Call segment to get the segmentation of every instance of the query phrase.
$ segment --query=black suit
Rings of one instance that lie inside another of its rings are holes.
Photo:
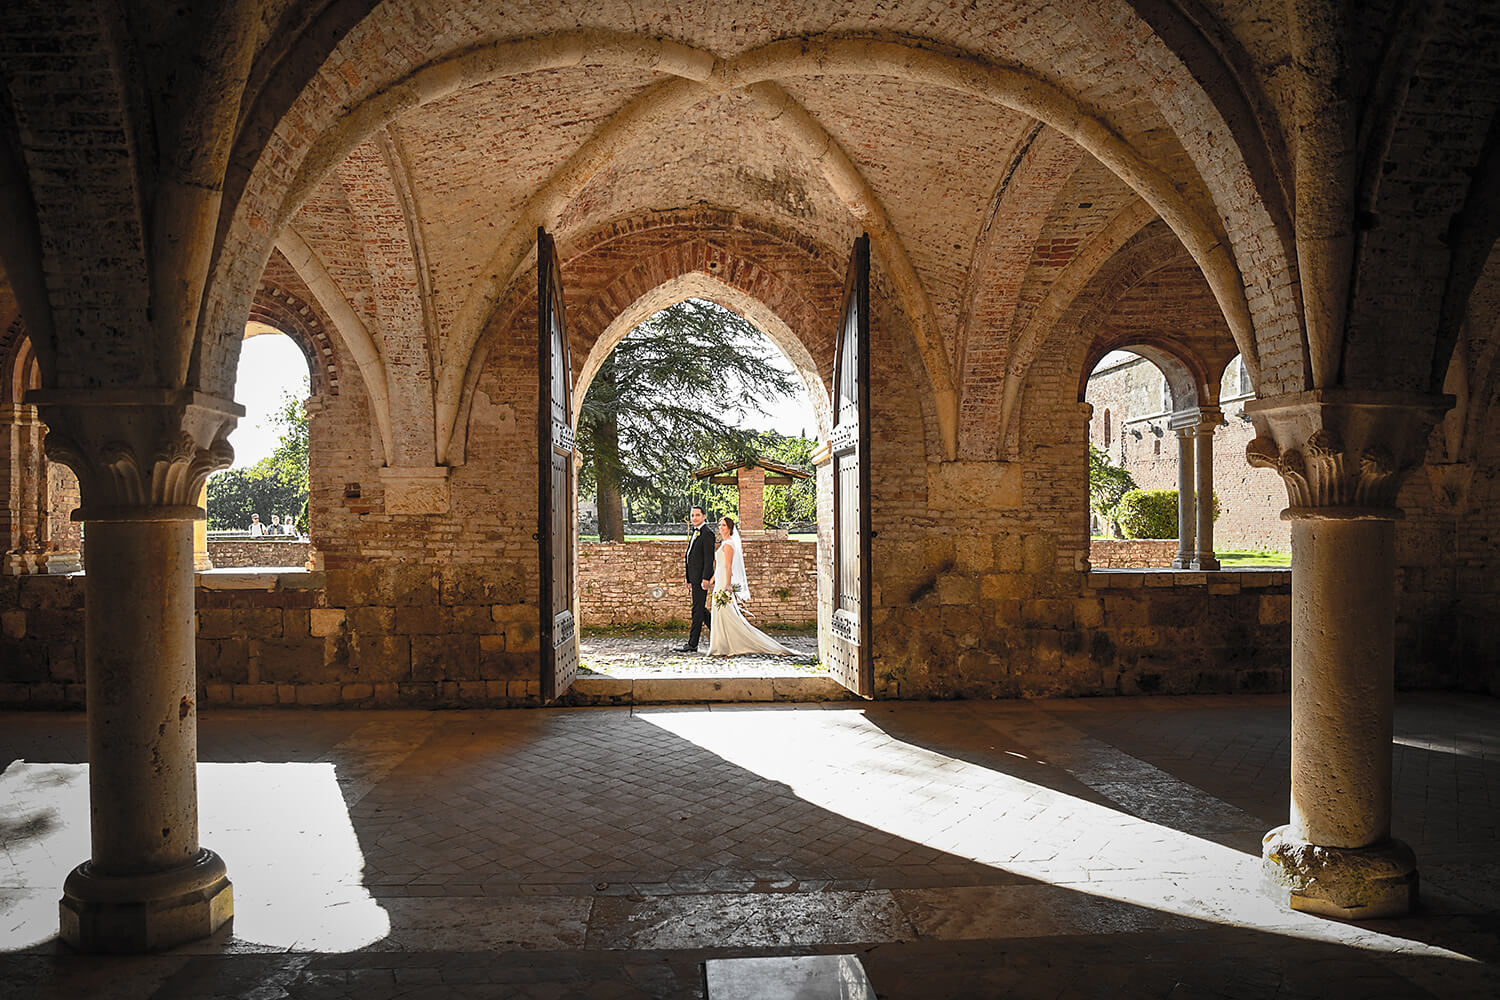
[[[711,579],[714,567],[715,532],[707,520],[698,528],[693,530],[685,559],[685,577],[691,588],[692,600],[691,628],[687,646],[693,650],[698,646],[703,626],[707,623],[709,613],[707,605],[708,592],[703,585],[704,580]]]

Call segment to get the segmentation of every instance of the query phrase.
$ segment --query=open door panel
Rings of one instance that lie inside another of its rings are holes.
[[[836,680],[860,696],[871,697],[874,691],[870,623],[871,597],[870,563],[869,444],[869,237],[863,234],[854,244],[847,275],[834,356],[834,419],[830,441],[833,475],[834,547],[833,558],[832,671]]]
[[[539,489],[540,627],[541,687],[544,701],[553,701],[565,694],[576,676],[579,656],[574,611],[575,545],[570,507],[574,493],[574,434],[571,424],[571,370],[560,271],[554,241],[543,229],[538,229],[539,405],[538,409]]]

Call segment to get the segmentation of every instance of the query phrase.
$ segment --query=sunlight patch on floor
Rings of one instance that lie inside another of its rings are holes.
[[[1376,951],[1468,960],[1467,956],[1428,944],[1298,913],[1282,907],[1261,889],[1261,859],[1101,804],[895,739],[857,709],[746,713],[659,709],[638,717],[764,778],[783,783],[804,800],[863,825],[966,859],[1054,886],[1198,920]]]
[[[331,763],[254,763],[199,763],[200,842],[224,858],[234,890],[235,912],[230,946],[284,950],[339,952],[364,947],[384,938],[390,931],[389,916],[362,885],[364,859]],[[0,777],[0,933],[0,952],[22,950],[46,943],[58,934],[58,898],[67,872],[89,856],[88,765],[35,763],[17,760]]]

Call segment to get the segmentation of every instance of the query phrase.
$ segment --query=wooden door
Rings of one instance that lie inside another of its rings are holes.
[[[559,263],[553,239],[543,229],[538,230],[539,402],[538,412],[539,488],[540,623],[541,688],[544,701],[553,701],[565,693],[575,678],[578,665],[578,645],[573,609],[576,539],[570,514],[574,496],[574,433],[571,426],[571,370]]]
[[[869,237],[863,234],[854,244],[847,276],[834,357],[834,421],[830,440],[833,475],[834,545],[833,560],[832,671],[836,680],[864,698],[873,695],[870,614],[871,610],[869,468]]]

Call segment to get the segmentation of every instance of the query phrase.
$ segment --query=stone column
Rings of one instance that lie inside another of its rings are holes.
[[[193,544],[193,567],[196,572],[206,571],[214,569],[208,550],[207,541],[206,496],[206,480],[196,500],[196,504],[199,508],[204,510],[204,518],[192,522]]]
[[[0,438],[6,450],[6,461],[0,467],[0,491],[4,492],[5,508],[0,513],[4,530],[3,564],[0,571],[8,575],[25,575],[44,572],[45,560],[40,537],[45,526],[39,523],[39,513],[45,501],[45,478],[39,446],[41,424],[34,407],[22,404],[0,404]]]
[[[1206,406],[1199,409],[1200,418],[1193,432],[1195,456],[1195,485],[1196,549],[1192,561],[1192,568],[1198,570],[1217,570],[1221,566],[1214,553],[1213,530],[1213,493],[1214,487],[1213,442],[1216,428],[1224,423],[1222,411],[1216,406]]]
[[[737,476],[738,505],[740,520],[741,534],[750,535],[763,533],[765,529],[764,504],[765,470],[755,466],[745,466],[738,469]]]
[[[1179,550],[1172,564],[1173,568],[1191,569],[1196,552],[1195,483],[1194,438],[1198,415],[1196,410],[1173,414],[1167,425],[1176,434],[1178,446],[1178,508]]]
[[[46,440],[48,456],[69,466],[78,475],[83,506],[72,516],[85,524],[85,643],[92,855],[66,878],[60,908],[61,938],[84,951],[139,952],[167,948],[211,934],[232,915],[232,891],[223,861],[198,843],[193,525],[204,516],[197,502],[209,473],[233,461],[226,437],[243,410],[235,404],[186,390],[40,390],[31,394],[50,430]]]
[[[1409,394],[1322,390],[1247,403],[1258,436],[1246,450],[1250,465],[1275,468],[1286,482],[1291,506],[1281,516],[1292,522],[1292,787],[1289,823],[1265,835],[1262,854],[1269,885],[1295,909],[1349,920],[1403,915],[1415,905],[1418,886],[1416,859],[1409,846],[1390,838],[1392,709],[1394,678],[1394,521],[1402,515],[1394,504],[1402,475],[1423,459],[1428,434],[1449,398]]]

